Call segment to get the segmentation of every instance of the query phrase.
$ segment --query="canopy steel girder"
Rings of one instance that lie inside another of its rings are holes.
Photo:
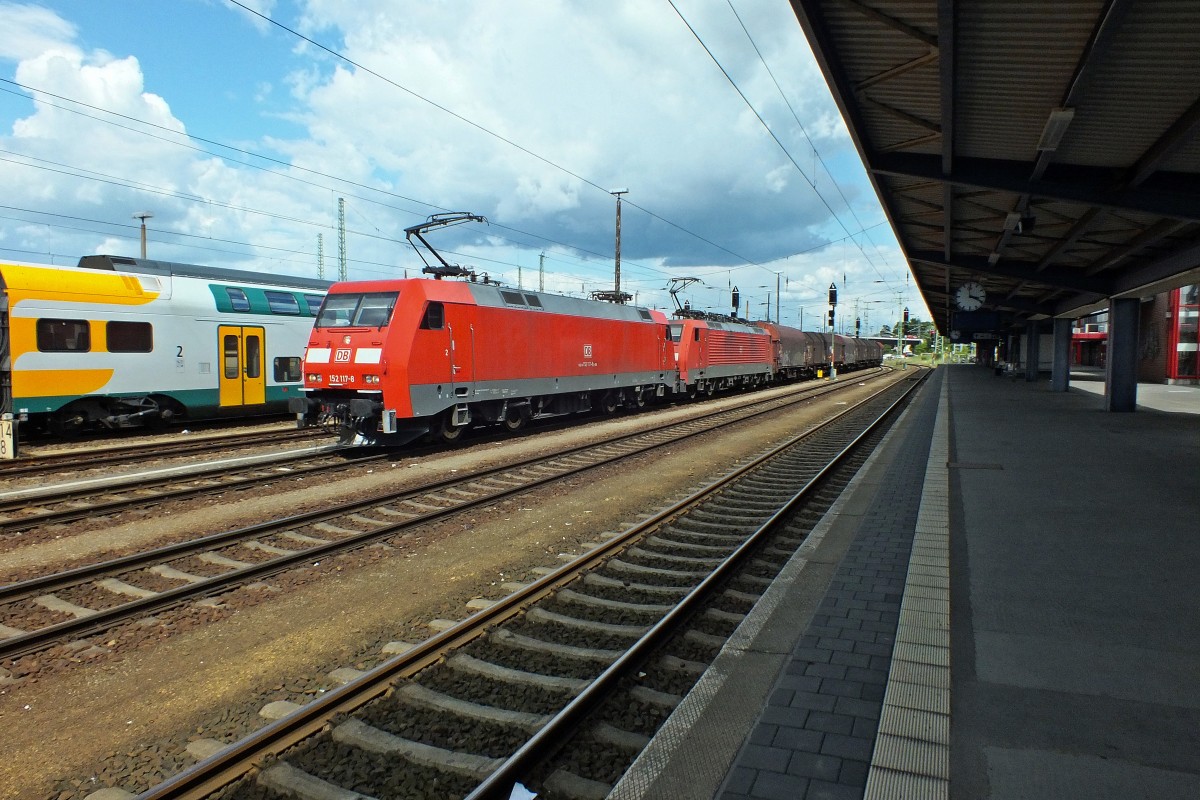
[[[994,159],[956,157],[952,174],[942,174],[940,156],[905,153],[887,153],[873,156],[867,168],[876,175],[917,180],[937,180],[955,187],[989,190],[1049,199],[1112,210],[1142,213],[1196,222],[1200,220],[1200,195],[1196,178],[1186,174],[1158,173],[1153,188],[1122,187],[1114,184],[1113,171],[1107,168],[1057,164],[1049,176],[1036,180],[1019,177],[1032,172],[1034,162]]]

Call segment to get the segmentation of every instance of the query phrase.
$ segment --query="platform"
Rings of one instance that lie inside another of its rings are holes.
[[[609,797],[623,800],[697,798],[1180,798],[1200,798],[1200,585],[1200,387],[1139,384],[1136,413],[1104,412],[1103,383],[1082,374],[1066,393],[971,365],[941,367],[702,679]]]

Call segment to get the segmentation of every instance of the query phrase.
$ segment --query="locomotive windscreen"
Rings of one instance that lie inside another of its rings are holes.
[[[327,294],[314,323],[314,328],[351,327],[381,327],[387,324],[398,297],[398,292],[379,292],[358,294]]]

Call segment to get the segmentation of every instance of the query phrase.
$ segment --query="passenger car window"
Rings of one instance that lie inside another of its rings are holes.
[[[153,351],[153,332],[151,324],[146,322],[110,321],[106,324],[106,331],[107,351],[112,352],[124,352],[147,353]]]
[[[42,352],[90,352],[90,327],[87,320],[55,319],[39,319],[36,324],[37,349]]]
[[[269,307],[272,313],[294,315],[298,315],[300,312],[299,304],[295,296],[290,293],[266,290],[264,293],[267,299]]]
[[[226,287],[226,292],[231,304],[233,311],[248,312],[250,309],[250,304],[248,298],[242,289],[231,287]]]
[[[299,382],[302,376],[302,369],[301,371],[302,360],[298,357],[276,357],[273,362],[274,366],[274,379],[276,383]]]

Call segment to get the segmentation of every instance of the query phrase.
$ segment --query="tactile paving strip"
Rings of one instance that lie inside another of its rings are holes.
[[[865,792],[865,800],[945,800],[949,794],[950,650],[948,467],[948,384],[943,382],[906,585],[879,726]]]

